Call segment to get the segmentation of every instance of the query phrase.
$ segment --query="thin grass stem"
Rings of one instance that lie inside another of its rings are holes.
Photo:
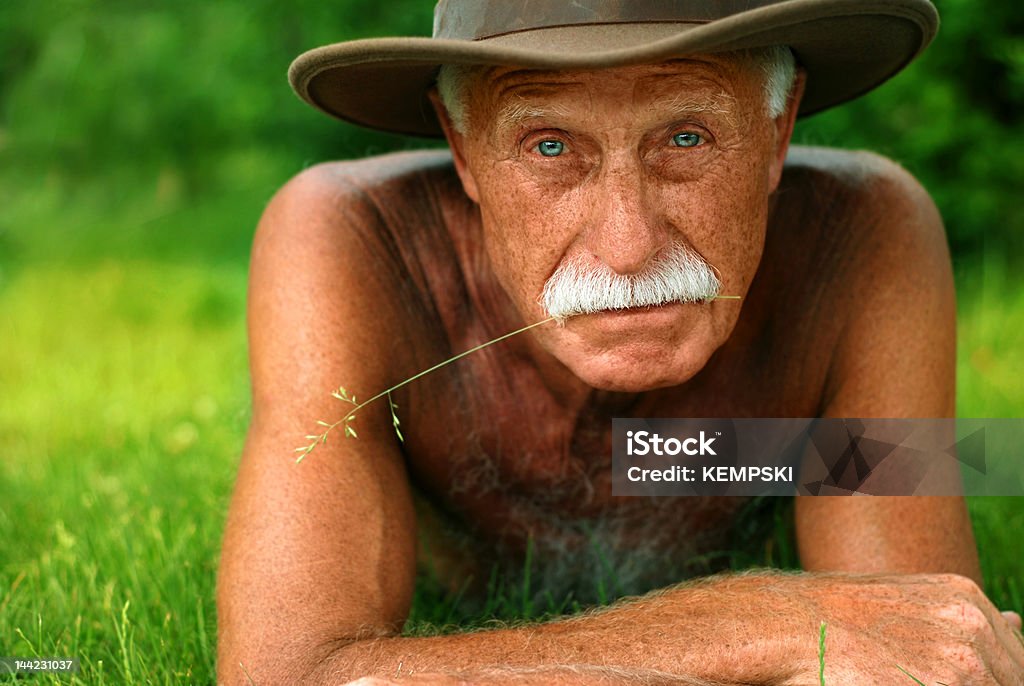
[[[911,674],[905,669],[899,665],[895,665],[897,669],[913,680],[914,682],[920,686],[926,686],[926,684]]]
[[[388,396],[394,391],[468,355],[506,339],[555,320],[555,316],[526,326],[476,346],[443,361],[404,380],[377,394],[357,405],[338,421],[327,425],[325,429],[315,441],[305,448],[298,449],[305,452],[297,458],[296,462],[301,462],[318,443],[324,442],[328,433],[343,423],[349,421],[360,410],[375,401],[383,397]]]
[[[309,445],[295,450],[302,454],[296,459],[297,463],[302,461],[318,444],[326,442],[327,435],[340,425],[353,419],[358,411],[385,396],[389,399],[394,427],[399,439],[404,441],[399,428],[398,418],[394,411],[395,406],[390,397],[391,393],[466,356],[492,345],[552,321],[564,319],[559,317],[552,316],[508,333],[464,351],[412,376],[378,393],[362,403],[356,404],[354,396],[350,398],[344,390],[336,397],[351,402],[356,406],[335,423],[318,422],[324,429],[320,434],[307,436],[308,439],[314,439]],[[345,436],[358,437],[350,425],[345,426]],[[719,295],[711,299],[742,299],[737,295]]]
[[[468,355],[484,348],[516,335],[554,320],[554,316],[521,328],[467,350],[416,374],[359,404],[344,417],[331,426],[336,426],[356,413],[360,409],[402,387]]]
[[[825,686],[825,662],[826,640],[827,623],[823,620],[820,624],[819,633],[819,648],[818,652],[819,662],[819,686]]]

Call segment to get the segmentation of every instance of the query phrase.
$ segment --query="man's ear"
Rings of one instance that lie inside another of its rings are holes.
[[[451,150],[455,167],[465,192],[470,199],[479,205],[479,192],[474,178],[466,163],[466,140],[465,135],[456,129],[435,87],[428,94]]]
[[[776,147],[771,169],[769,192],[774,192],[779,184],[801,101],[805,90],[806,82],[806,71],[802,68],[798,68],[787,102],[786,110],[774,120]]]

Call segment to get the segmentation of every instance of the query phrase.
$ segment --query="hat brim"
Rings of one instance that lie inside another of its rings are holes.
[[[683,56],[787,44],[809,76],[799,114],[803,117],[850,100],[880,85],[902,69],[928,45],[938,28],[938,15],[928,0],[788,0],[703,24],[681,23],[592,24],[554,27],[523,31],[476,41],[423,38],[384,38],[352,41],[320,47],[300,55],[289,68],[289,80],[296,93],[309,104],[334,117],[363,126],[391,132],[423,136],[439,136],[443,133],[427,96],[441,64],[507,65],[541,69],[594,69],[656,62]]]

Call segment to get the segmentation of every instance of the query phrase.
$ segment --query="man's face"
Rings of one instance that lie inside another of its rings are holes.
[[[686,249],[703,259],[720,280],[720,294],[745,296],[760,261],[765,235],[769,196],[777,184],[789,132],[786,115],[773,122],[766,113],[763,78],[753,66],[728,56],[711,56],[659,64],[590,71],[543,72],[510,68],[493,68],[471,84],[468,130],[463,136],[449,132],[466,193],[480,205],[487,253],[497,278],[527,323],[549,316],[538,300],[560,265],[643,279],[670,250]],[[743,301],[720,299],[596,312],[570,317],[560,326],[543,326],[536,335],[543,348],[588,385],[609,390],[640,391],[682,383],[699,371],[734,329]]]

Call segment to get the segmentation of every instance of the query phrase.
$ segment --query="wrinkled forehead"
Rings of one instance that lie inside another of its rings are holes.
[[[672,101],[721,110],[742,110],[749,103],[754,107],[760,107],[761,76],[749,59],[737,53],[722,53],[674,59],[655,63],[612,68],[579,70],[540,70],[501,66],[482,69],[472,86],[476,99],[492,114],[533,101],[557,101],[564,106],[586,106],[595,93],[603,92],[612,97],[627,98],[634,102],[662,103]]]
[[[588,69],[554,69],[550,70],[503,66],[493,66],[482,69],[480,84],[484,88],[504,85],[517,80],[549,80],[554,83],[589,78],[599,81],[627,81],[640,83],[671,78],[683,80],[688,78],[720,81],[724,87],[735,81],[748,79],[752,73],[752,63],[741,53],[729,52],[723,53],[687,56],[653,63],[615,67]]]

